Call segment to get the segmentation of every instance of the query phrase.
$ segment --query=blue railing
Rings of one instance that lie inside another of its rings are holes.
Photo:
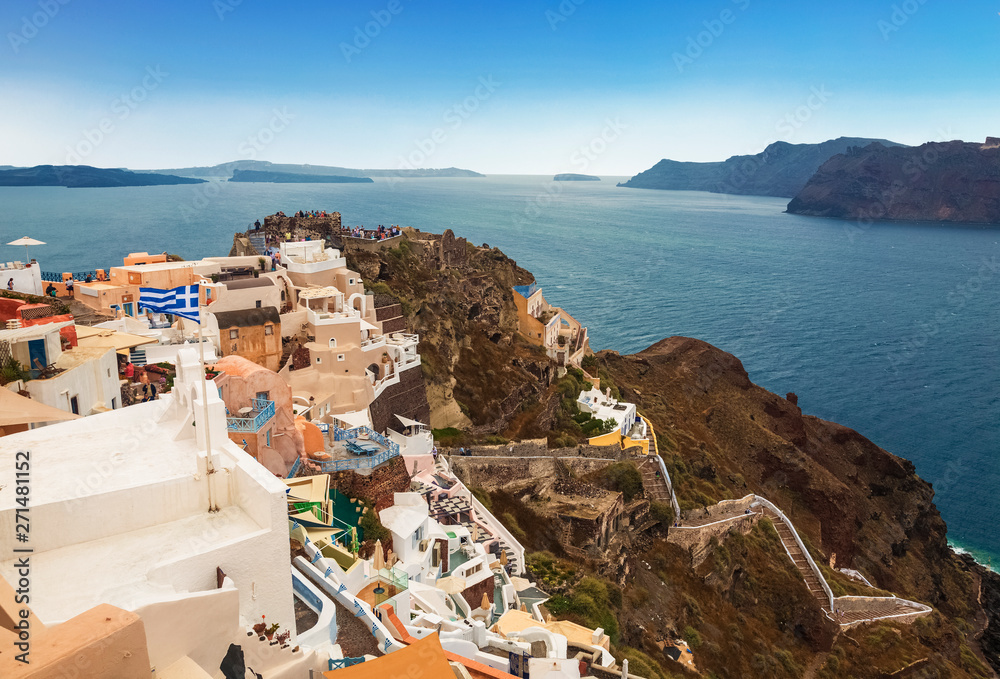
[[[40,273],[42,281],[53,282],[63,282],[63,274],[61,273],[41,271]],[[96,270],[90,270],[92,271],[77,272],[72,274],[74,281],[84,281],[88,275],[95,279],[96,279]]]
[[[290,479],[295,477],[301,466],[301,458],[297,458],[290,469],[288,474],[286,478]]]
[[[366,662],[364,657],[351,657],[353,658],[329,659],[329,671],[336,669],[342,669]]]
[[[334,427],[334,437],[335,441],[351,440],[358,439],[361,434],[365,434],[368,439],[379,444],[388,450],[386,452],[392,452],[394,456],[399,454],[399,446],[386,437],[374,431],[366,426],[361,426],[346,430]]]
[[[387,450],[374,456],[351,459],[342,459],[326,461],[316,461],[319,465],[322,472],[327,473],[337,471],[374,468],[399,455],[398,446],[393,450]]]
[[[273,401],[260,399],[254,399],[253,406],[256,413],[251,417],[227,417],[227,429],[231,432],[241,432],[256,433],[275,415],[275,405]]]

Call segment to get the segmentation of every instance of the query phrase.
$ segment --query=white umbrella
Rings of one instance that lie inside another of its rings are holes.
[[[386,565],[384,557],[383,548],[380,540],[377,540],[374,549],[373,566],[376,571],[379,571],[386,568]]]
[[[26,250],[26,258],[30,263],[30,259],[28,257],[28,246],[35,245],[45,245],[46,243],[30,237],[26,236],[15,240],[8,243],[8,245],[15,245],[13,246],[21,245],[25,246]]]

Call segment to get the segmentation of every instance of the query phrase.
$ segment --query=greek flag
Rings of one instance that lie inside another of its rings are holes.
[[[139,309],[148,309],[155,312],[171,314],[192,320],[200,322],[199,311],[199,285],[189,285],[166,290],[154,288],[140,288]]]

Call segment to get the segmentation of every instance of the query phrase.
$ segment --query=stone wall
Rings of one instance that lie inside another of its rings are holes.
[[[711,539],[715,536],[721,543],[731,531],[738,531],[743,534],[749,533],[760,518],[760,514],[755,513],[747,515],[741,515],[723,522],[696,528],[673,527],[669,529],[667,540],[682,547],[688,551],[692,559],[692,566],[695,567],[702,563],[708,555],[708,551]]]
[[[331,487],[348,496],[359,498],[375,506],[376,512],[393,505],[394,493],[410,491],[410,477],[402,457],[395,457],[383,465],[374,469],[368,474],[363,475],[351,470],[329,473]]]
[[[539,457],[582,458],[620,460],[628,456],[623,453],[619,443],[612,446],[604,446],[580,445],[568,448],[550,449],[547,445],[546,439],[532,439],[500,445],[472,445],[465,449],[471,456],[496,457]],[[453,455],[457,460],[460,456],[458,448],[441,448],[442,453]]]
[[[452,469],[468,487],[479,487],[489,490],[496,490],[514,481],[554,476],[558,474],[553,457],[512,458],[466,457],[455,455],[448,458]],[[610,463],[604,460],[584,458],[559,459],[564,465],[580,475],[605,467]]]
[[[421,232],[411,227],[404,227],[403,234],[409,240],[411,249],[417,255],[429,266],[440,269],[465,266],[468,261],[468,247],[466,239],[462,237],[456,237],[451,229],[446,230],[440,235]]]
[[[401,430],[402,425],[395,416],[400,415],[427,424],[430,420],[430,407],[428,401],[422,371],[417,367],[401,371],[399,384],[387,387],[382,393],[369,407],[374,430],[381,433],[388,429]]]
[[[382,325],[383,334],[396,333],[403,333],[407,332],[407,328],[406,321],[403,315],[401,305],[397,302],[391,302],[387,304],[380,305],[379,303],[387,296],[383,295],[377,295],[375,300],[376,308],[376,318]]]

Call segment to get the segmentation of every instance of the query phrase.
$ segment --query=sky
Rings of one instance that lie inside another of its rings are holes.
[[[664,158],[704,162],[759,151],[773,141],[818,142],[841,136],[885,138],[906,144],[1000,136],[997,66],[1000,49],[1000,0],[953,2],[926,0],[810,2],[775,0],[554,0],[534,2],[395,0],[279,3],[267,0],[5,0],[0,6],[0,165],[73,164],[144,169],[209,165],[243,159],[367,168],[460,167],[491,174],[542,174],[569,172],[632,176]]]

